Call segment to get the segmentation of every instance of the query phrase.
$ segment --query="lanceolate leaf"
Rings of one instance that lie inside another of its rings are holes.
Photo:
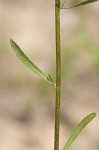
[[[68,150],[68,148],[69,148],[76,138],[87,124],[95,118],[96,114],[97,113],[90,113],[92,114],[87,115],[78,125],[74,130],[71,135],[64,147],[63,150]]]
[[[31,70],[36,74],[43,79],[47,81],[54,86],[55,86],[55,83],[51,80],[49,80],[49,76],[45,75],[45,73],[38,68],[26,55],[16,43],[11,39],[10,42],[12,48],[15,53],[22,62]]]
[[[99,0],[88,0],[83,2],[82,2],[73,6],[65,8],[60,8],[63,9],[68,9],[80,6],[85,5],[98,1]]]

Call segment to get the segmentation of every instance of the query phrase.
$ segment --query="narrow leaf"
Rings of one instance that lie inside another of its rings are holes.
[[[45,75],[44,72],[39,69],[26,55],[16,43],[11,39],[10,38],[10,43],[13,50],[19,59],[31,70],[36,74],[43,79],[47,81],[54,86],[55,86],[55,84],[52,80],[48,80],[48,76]]]
[[[88,0],[83,2],[82,2],[73,6],[65,8],[60,8],[63,9],[68,9],[80,6],[85,5],[98,1],[99,0]]]
[[[77,126],[72,133],[64,147],[63,150],[68,150],[68,149],[72,144],[76,138],[87,124],[95,118],[96,114],[97,113],[92,113],[88,115],[77,125]]]

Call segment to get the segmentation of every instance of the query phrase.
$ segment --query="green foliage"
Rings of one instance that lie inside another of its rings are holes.
[[[88,0],[75,5],[70,7],[64,8],[63,7],[66,1],[66,0],[62,3],[64,4],[61,4],[60,8],[63,9],[68,9],[80,6],[85,5],[98,1],[99,0]]]
[[[80,133],[83,129],[83,127],[84,129],[86,125],[95,118],[96,114],[97,113],[92,113],[88,115],[77,125],[77,126],[72,133],[70,137],[64,147],[63,150],[68,150],[68,149],[72,144],[76,138]]]
[[[15,53],[20,60],[31,70],[40,77],[48,82],[54,86],[55,86],[55,84],[52,79],[51,76],[47,75],[49,76],[44,75],[46,74],[38,68],[26,55],[16,43],[11,39],[10,42],[12,48]]]

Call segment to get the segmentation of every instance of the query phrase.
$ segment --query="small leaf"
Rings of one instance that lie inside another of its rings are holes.
[[[68,9],[80,6],[85,5],[98,1],[99,0],[88,0],[83,2],[82,2],[73,6],[65,8],[60,8],[63,9]]]
[[[43,79],[47,81],[54,86],[55,86],[55,83],[51,80],[48,79],[48,76],[47,76],[33,63],[26,55],[16,43],[11,39],[10,38],[10,43],[13,50],[19,59],[31,70],[36,74]]]
[[[95,118],[96,114],[97,113],[92,113],[88,115],[77,125],[77,126],[72,133],[70,137],[64,147],[63,150],[67,150],[72,144],[76,138],[87,124]]]

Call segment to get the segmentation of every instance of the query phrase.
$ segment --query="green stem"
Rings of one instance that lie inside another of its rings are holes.
[[[56,38],[56,96],[55,111],[55,131],[54,146],[54,150],[59,150],[59,134],[60,118],[60,101],[61,85],[61,53],[60,38],[60,0],[55,0],[55,22]]]

